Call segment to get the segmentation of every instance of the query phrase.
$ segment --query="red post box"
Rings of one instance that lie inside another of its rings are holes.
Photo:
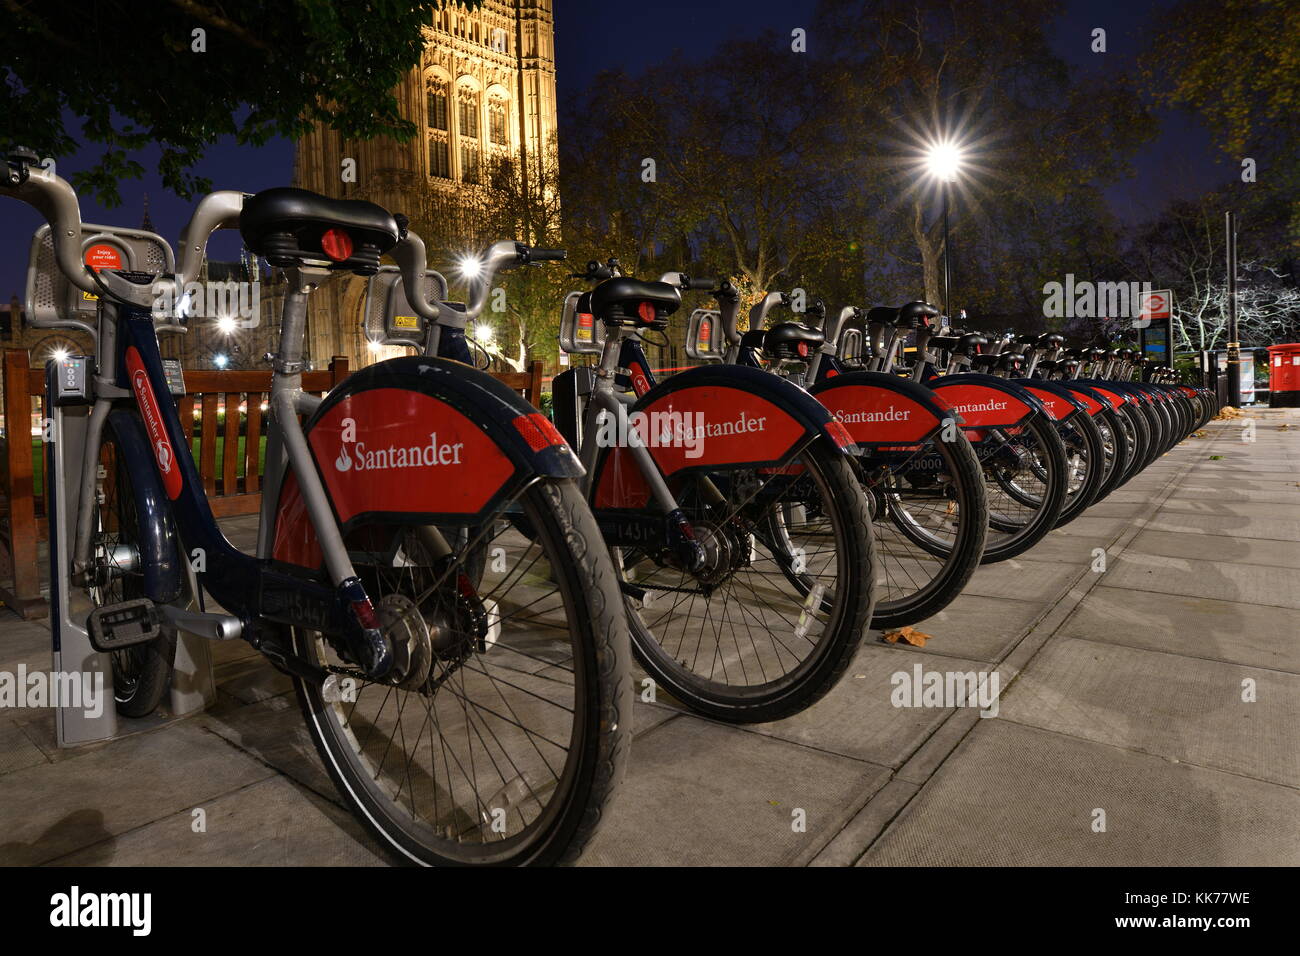
[[[1300,343],[1272,345],[1268,347],[1270,375],[1270,407],[1300,407]]]

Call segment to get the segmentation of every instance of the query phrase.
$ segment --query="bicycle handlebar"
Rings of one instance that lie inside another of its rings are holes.
[[[479,257],[470,261],[477,267],[477,274],[469,277],[470,293],[464,314],[468,320],[476,319],[481,313],[493,279],[497,272],[534,262],[561,261],[567,258],[567,251],[562,249],[534,249],[514,240],[502,240],[493,244]],[[412,289],[420,289],[419,284],[411,284],[407,277],[407,272],[402,272],[410,300]]]
[[[81,246],[82,236],[79,204],[72,186],[52,171],[32,163],[30,152],[15,150],[7,157],[3,173],[0,177],[0,194],[8,195],[37,209],[51,225],[51,237],[57,264],[70,282],[82,291],[97,295],[101,292],[89,268],[83,263]]]
[[[429,323],[438,324],[440,311],[437,305],[428,303],[423,292],[423,278],[428,267],[426,249],[423,240],[413,231],[405,230],[398,243],[389,253],[399,267],[407,301],[415,312]]]
[[[659,281],[672,285],[683,291],[703,291],[712,292],[719,287],[716,279],[708,277],[691,277],[684,273],[675,271],[662,274]]]
[[[7,194],[36,208],[49,221],[56,262],[61,272],[77,288],[95,295],[102,293],[109,276],[96,277],[82,260],[82,224],[77,196],[69,183],[51,171],[35,164],[34,154],[24,150],[13,150],[7,158],[0,180],[0,194]],[[246,193],[226,190],[209,194],[200,201],[179,239],[175,283],[177,291],[200,273],[209,237],[216,229],[237,227]]]
[[[189,221],[182,231],[178,242],[177,277],[177,287],[183,289],[184,283],[198,276],[206,253],[206,245],[212,233],[219,229],[238,227],[244,201],[250,194],[232,190],[222,190],[206,195],[201,199]]]

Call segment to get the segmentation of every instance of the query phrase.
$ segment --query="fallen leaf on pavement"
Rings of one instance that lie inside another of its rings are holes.
[[[883,639],[889,643],[896,643],[900,640],[912,646],[923,647],[931,636],[917,630],[910,626],[905,626],[900,629],[883,633]]]

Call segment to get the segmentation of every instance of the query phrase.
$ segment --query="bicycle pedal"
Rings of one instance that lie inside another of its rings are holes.
[[[153,640],[161,635],[161,626],[159,614],[153,602],[145,597],[96,608],[88,617],[87,624],[90,640],[95,649],[101,652],[109,652]]]

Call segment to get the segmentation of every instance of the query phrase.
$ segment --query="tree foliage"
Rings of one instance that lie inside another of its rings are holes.
[[[1237,164],[1248,157],[1256,161],[1255,203],[1283,211],[1293,251],[1300,251],[1300,18],[1293,0],[1181,0],[1171,9],[1160,13],[1160,27],[1144,60],[1146,80],[1161,103],[1193,110],[1208,123],[1219,145]]]
[[[76,187],[93,191],[106,206],[120,203],[118,179],[140,177],[144,170],[133,154],[154,144],[162,150],[159,172],[165,185],[187,199],[212,187],[192,170],[209,146],[224,135],[254,147],[275,136],[296,137],[320,122],[350,137],[367,138],[382,134],[405,140],[416,133],[414,125],[400,116],[393,91],[404,74],[420,61],[423,42],[420,29],[444,3],[413,0],[368,0],[364,3],[337,3],[330,0],[246,0],[235,5],[196,0],[142,3],[125,0],[5,0],[0,46],[0,145],[26,145],[55,158],[75,150],[83,141],[104,146],[98,163],[73,177]],[[69,117],[80,126],[79,136],[66,128]]]

